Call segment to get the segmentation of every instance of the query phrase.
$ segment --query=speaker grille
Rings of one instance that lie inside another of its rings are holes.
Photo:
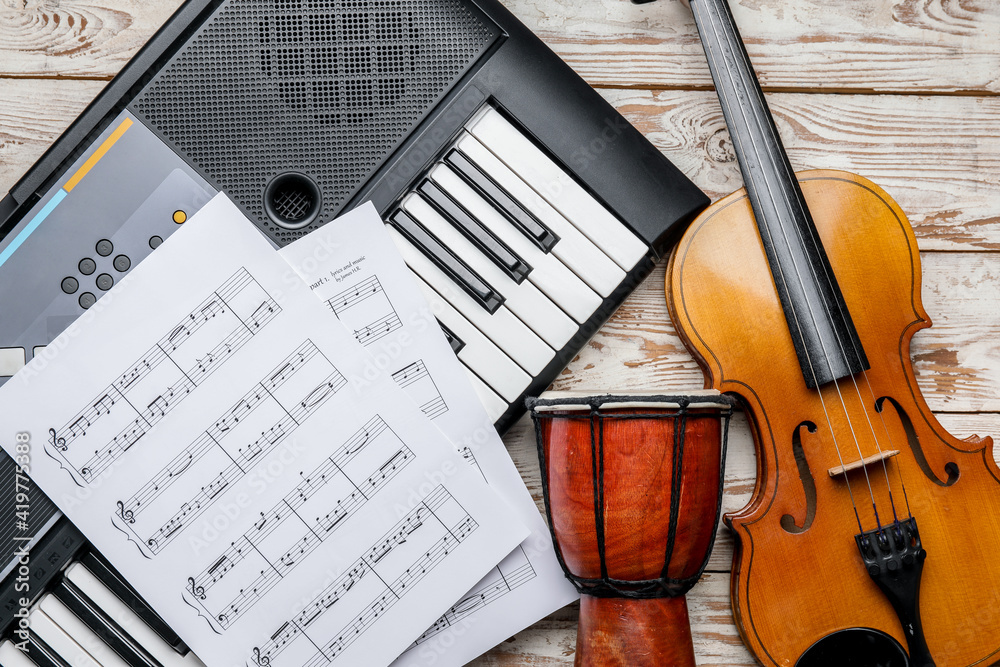
[[[499,36],[498,28],[461,0],[228,0],[138,96],[129,108],[220,187],[279,242],[291,241],[333,218],[356,188],[366,180],[424,115]],[[268,218],[263,202],[264,188],[276,175],[291,171],[310,175],[322,191],[322,209],[314,222],[300,230],[284,230]]]

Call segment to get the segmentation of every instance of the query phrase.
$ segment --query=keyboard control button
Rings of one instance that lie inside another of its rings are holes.
[[[86,258],[81,260],[78,267],[80,271],[83,275],[91,275],[95,272],[97,267],[96,263],[92,258]]]
[[[103,291],[108,291],[113,287],[114,283],[114,278],[110,275],[105,273],[99,275],[96,280],[97,287]]]
[[[62,280],[61,285],[62,290],[67,294],[74,294],[79,288],[79,283],[77,279],[73,277],[67,277]]]
[[[131,268],[131,261],[129,257],[125,255],[119,255],[113,260],[113,265],[116,270],[123,273],[127,271]]]
[[[82,308],[87,309],[93,306],[96,302],[97,298],[93,293],[85,292],[79,296],[79,304]]]
[[[97,243],[96,247],[96,251],[100,256],[105,257],[111,255],[114,250],[114,246],[111,241],[107,240],[102,240]]]
[[[20,347],[9,347],[5,348],[0,348],[0,377],[9,377],[14,375],[24,367],[26,363],[26,354],[24,348]]]
[[[149,240],[149,244],[150,248],[155,250],[157,248],[163,243],[162,237],[158,236],[152,236]]]

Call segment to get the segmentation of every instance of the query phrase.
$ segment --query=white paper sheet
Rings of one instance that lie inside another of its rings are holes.
[[[0,439],[13,457],[19,442],[30,440],[30,475],[210,667],[247,664],[268,667],[387,665],[528,533],[389,377],[364,378],[364,353],[305,289],[288,289],[286,264],[230,201],[219,195],[55,342],[59,354],[52,363],[36,360],[0,390]]]
[[[452,350],[371,203],[363,205],[281,250],[285,259],[371,355],[365,364],[366,378],[391,375],[445,434],[531,529],[531,537],[462,597],[394,663],[394,667],[429,665],[457,666],[465,663],[578,596],[563,574],[552,550],[550,534],[536,506],[471,385],[465,369]]]

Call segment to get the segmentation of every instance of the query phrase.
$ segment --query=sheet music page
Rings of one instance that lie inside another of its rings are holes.
[[[391,376],[444,432],[472,467],[506,500],[531,531],[531,536],[430,626],[395,663],[393,667],[427,665],[461,666],[520,630],[577,598],[576,590],[568,583],[553,553],[550,532],[471,385],[465,369],[452,350],[427,303],[395,247],[373,205],[367,203],[279,251],[341,323],[369,352],[365,377]]]
[[[0,390],[1,444],[209,667],[310,667],[388,664],[527,535],[525,527],[389,377],[366,378],[364,349],[341,328],[330,326],[330,316],[305,287],[288,284],[288,266],[229,200],[219,194],[54,343],[60,351],[51,363],[38,358]]]

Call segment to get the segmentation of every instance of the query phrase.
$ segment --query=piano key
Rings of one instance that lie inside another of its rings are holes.
[[[455,334],[439,321],[438,323],[446,339],[454,354],[458,355],[464,347],[464,342]]]
[[[460,287],[474,300],[493,314],[503,303],[502,297],[489,285],[483,281],[457,256],[446,248],[403,211],[397,211],[391,216],[390,224],[412,244],[421,250],[428,260]]]
[[[425,180],[417,189],[443,216],[450,219],[457,230],[485,255],[509,278],[519,285],[526,279],[531,270],[530,266],[507,246],[493,235],[489,229],[484,227],[446,193],[439,188],[433,181]],[[446,243],[451,250],[455,249]],[[466,255],[459,253],[464,259]]]
[[[7,667],[36,667],[36,665],[20,650],[9,640],[0,643],[0,665]]]
[[[443,244],[463,258],[471,270],[475,271],[503,297],[505,307],[555,349],[561,349],[577,331],[578,327],[530,281],[518,285],[500,270],[419,194],[411,194],[403,200],[402,206],[412,217]],[[532,248],[539,256],[546,257],[542,252]],[[589,292],[588,288],[580,282],[581,287]]]
[[[101,555],[93,551],[89,551],[80,558],[80,562],[100,581],[110,590],[129,608],[139,616],[160,638],[177,652],[183,654],[188,652],[187,647],[173,630],[151,609],[132,587],[123,580],[120,576]]]
[[[533,245],[501,215],[470,187],[447,165],[439,165],[430,172],[431,177],[464,207],[530,263],[534,267],[528,279],[578,323],[583,323],[601,306],[603,299],[553,255],[544,253]],[[573,331],[561,342],[548,341],[559,349],[576,333],[577,327],[567,320],[567,327]]]
[[[538,375],[555,355],[555,351],[518,319],[505,307],[500,307],[492,315],[485,310],[464,291],[458,288],[449,277],[397,231],[389,226],[390,232],[407,265],[431,287],[492,341],[509,357],[532,376]],[[452,328],[458,335],[468,342],[463,333]]]
[[[492,422],[496,422],[504,413],[509,405],[466,366],[463,366],[477,395],[484,407],[489,418]]]
[[[29,613],[29,623],[31,630],[65,662],[75,667],[102,667],[99,663],[80,645],[44,612],[37,607]]]
[[[81,622],[111,650],[131,667],[160,667],[155,659],[140,646],[99,606],[70,581],[64,579],[52,589],[53,595],[69,609],[76,618]]]
[[[552,231],[547,228],[526,208],[522,206],[482,170],[457,150],[452,150],[445,156],[445,162],[498,211],[502,214],[542,251],[548,253],[559,239]]]
[[[106,587],[96,576],[80,563],[75,563],[66,570],[65,577],[85,594],[128,634],[137,644],[141,646],[164,667],[205,667],[191,651],[183,657],[154,632],[138,615],[116,596],[114,592]]]
[[[492,108],[488,108],[468,126],[468,130],[515,172],[519,175],[623,269],[629,272],[650,249],[590,194],[524,135]]]
[[[603,297],[609,296],[625,278],[626,273],[610,258],[507,166],[472,135],[465,134],[456,146],[460,151],[506,190],[516,200],[527,208],[558,236],[559,240],[552,249],[553,254]]]
[[[414,273],[414,278],[432,309],[438,319],[459,337],[465,344],[458,354],[459,359],[508,402],[518,400],[521,394],[531,383],[532,378],[451,305],[418,276]]]
[[[38,606],[54,623],[68,635],[103,667],[131,667],[120,657],[106,644],[62,602],[53,594],[47,594],[41,598]]]
[[[75,667],[69,663],[50,646],[43,641],[33,630],[29,629],[28,638],[28,655],[34,666],[41,667]]]

